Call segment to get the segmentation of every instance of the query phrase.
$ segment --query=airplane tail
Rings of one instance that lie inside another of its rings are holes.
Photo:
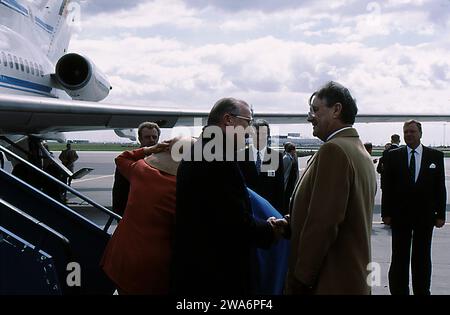
[[[79,16],[79,6],[76,0],[43,0],[38,6],[37,11],[34,17],[35,23],[47,36],[47,55],[51,61],[55,63],[60,57],[66,53],[71,38],[73,26],[78,22]]]

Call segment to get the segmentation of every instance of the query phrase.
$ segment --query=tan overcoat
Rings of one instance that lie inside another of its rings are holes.
[[[291,253],[286,283],[286,294],[296,294],[296,281],[313,286],[314,294],[371,294],[367,279],[369,275],[368,266],[371,260],[371,239],[372,215],[376,190],[376,179],[373,163],[362,143],[356,130],[351,128],[342,130],[321,146],[320,150],[312,157],[294,191],[290,206],[291,220]]]

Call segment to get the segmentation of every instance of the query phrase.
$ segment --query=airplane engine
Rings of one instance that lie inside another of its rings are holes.
[[[100,72],[90,60],[80,55],[74,53],[70,53],[61,57],[56,64],[55,74],[55,78],[63,90],[65,90],[74,100],[91,101],[95,102],[100,101],[107,97],[112,87],[104,74]]]

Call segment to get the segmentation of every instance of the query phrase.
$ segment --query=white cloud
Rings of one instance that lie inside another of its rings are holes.
[[[129,9],[124,8],[111,13],[100,13],[96,15],[88,17],[82,24],[83,28],[107,29],[114,28],[128,29],[147,28],[163,24],[169,24],[181,28],[187,27],[192,28],[199,28],[202,24],[202,20],[196,16],[199,10],[189,8],[180,0],[156,0],[154,1],[145,1],[138,5]]]

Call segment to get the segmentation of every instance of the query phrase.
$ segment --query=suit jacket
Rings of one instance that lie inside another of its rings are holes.
[[[172,293],[179,295],[245,295],[255,293],[255,279],[258,273],[255,263],[257,246],[268,247],[273,239],[272,229],[268,223],[254,218],[247,189],[238,165],[237,161],[207,161],[204,157],[199,161],[191,161],[183,160],[180,164],[177,175],[176,208],[176,225],[173,266]],[[202,135],[192,148],[193,155],[197,149],[203,150],[206,143],[211,140]]]
[[[291,251],[286,290],[287,294],[296,294],[298,282],[313,287],[314,294],[370,294],[370,288],[366,281],[368,274],[367,267],[371,260],[371,248],[370,244],[373,208],[376,191],[376,179],[373,163],[359,138],[357,131],[352,128],[338,133],[323,145],[310,161],[295,190],[291,202]]]
[[[382,190],[384,186],[384,165],[388,152],[393,150],[399,148],[399,146],[395,144],[392,144],[390,148],[383,151],[382,156],[379,160],[378,163],[376,170],[380,175],[380,184]]]
[[[297,182],[299,176],[298,159],[291,160],[287,155],[289,154],[285,154],[283,158],[283,162],[285,173],[285,187],[284,196],[285,194],[284,201],[285,209],[289,209],[290,199],[291,197]],[[286,174],[286,166],[289,162],[290,167],[289,169],[289,173]]]
[[[239,163],[243,176],[248,187],[270,202],[273,207],[283,214],[287,213],[284,203],[284,176],[283,157],[281,152],[267,148],[266,154],[270,155],[271,154],[275,155],[278,160],[278,167],[276,170],[262,171],[258,175],[255,162],[253,158],[252,152],[248,149],[245,150],[246,161]],[[270,165],[271,159],[266,161],[262,161],[262,165]]]
[[[123,216],[127,203],[130,188],[130,184],[128,180],[121,174],[118,168],[116,168],[114,178],[114,182],[112,190],[112,211],[121,216]]]
[[[65,149],[60,153],[59,158],[65,167],[66,167],[71,171],[73,172],[74,164],[75,161],[79,158],[75,150],[71,149]]]
[[[412,182],[409,173],[407,148],[405,147],[390,151],[385,162],[385,182],[382,212],[382,217],[392,217],[393,221],[399,219],[421,224],[434,224],[436,219],[445,219],[446,201],[445,175],[444,166],[444,157],[442,152],[423,146],[423,150],[420,170],[416,183]]]

